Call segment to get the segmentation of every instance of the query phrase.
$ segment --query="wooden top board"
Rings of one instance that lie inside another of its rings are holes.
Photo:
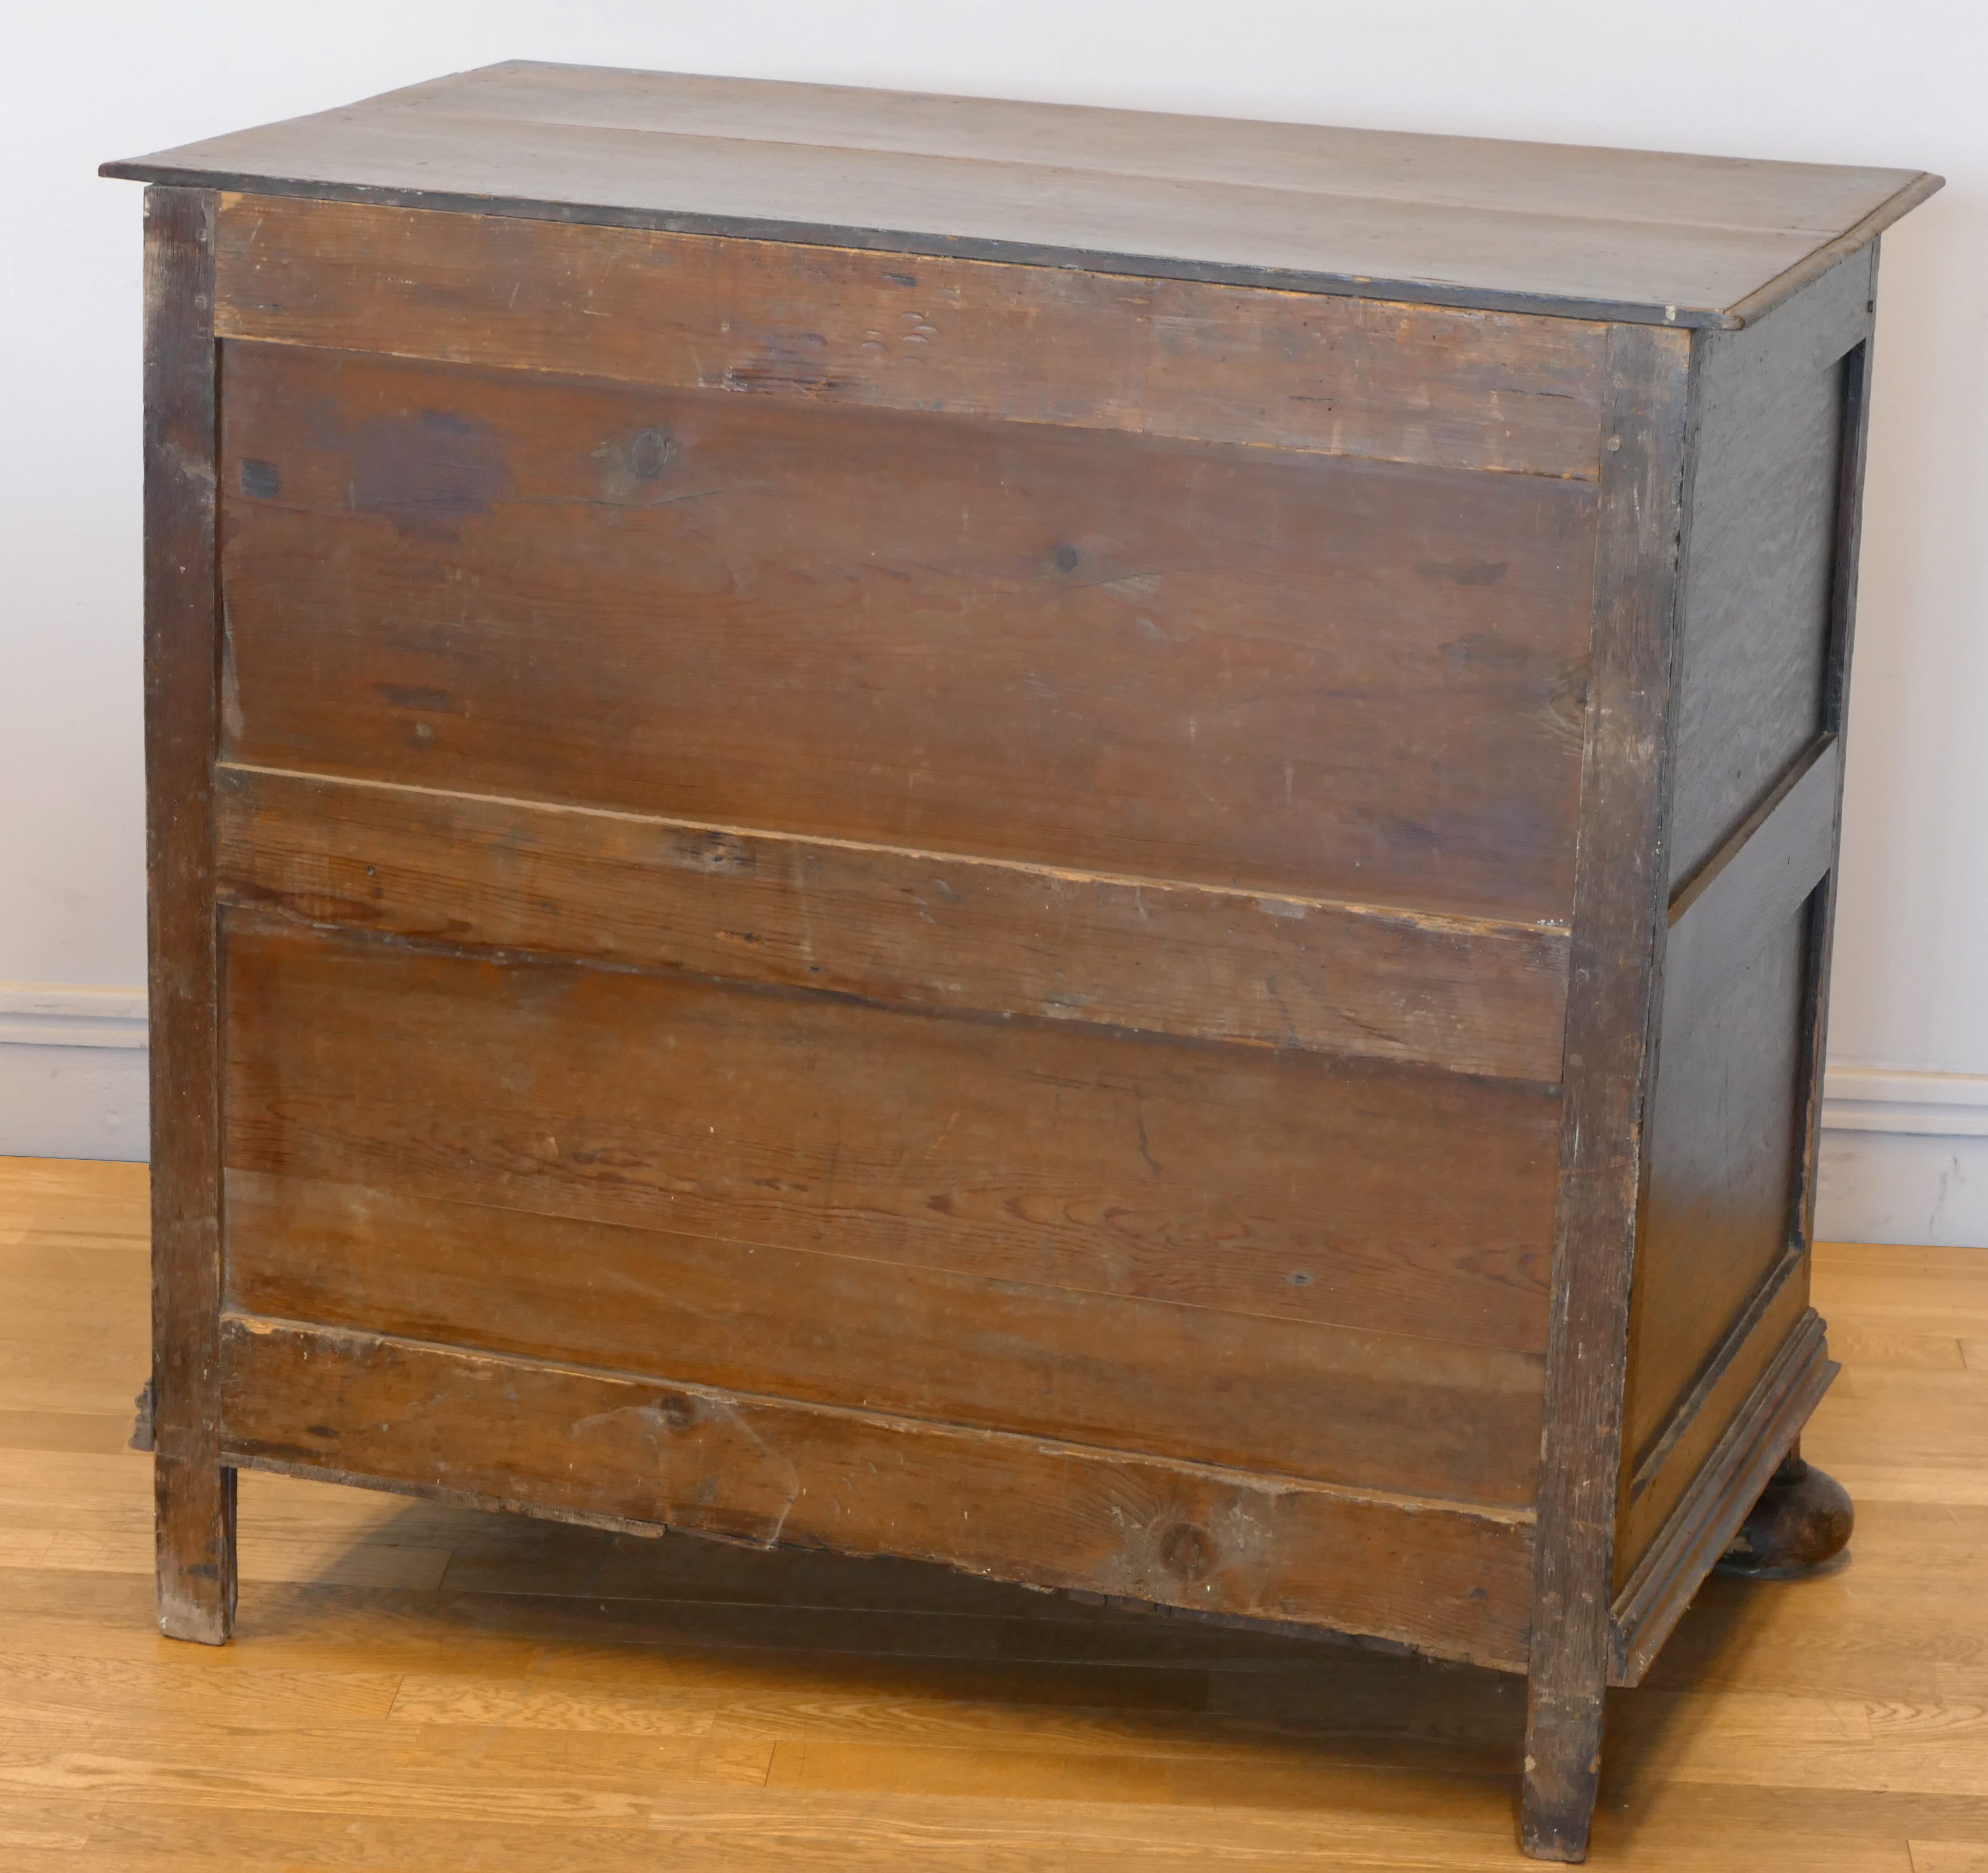
[[[1730,329],[1761,314],[1936,191],[1941,178],[1909,170],[1831,167],[1352,130],[513,61],[431,81],[345,107],[103,166],[103,174],[161,183],[1038,264],[1505,310]]]

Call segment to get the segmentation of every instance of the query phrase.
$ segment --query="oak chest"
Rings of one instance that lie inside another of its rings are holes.
[[[1001,1578],[1368,1637],[1530,1675],[1526,1845],[1577,1858],[1592,1803],[1604,1685],[1634,1683],[1794,1441],[1832,1372],[1806,1276],[1878,233],[1938,185],[1928,177],[511,64],[130,163],[147,195],[147,583],[160,1601],[167,1632],[218,1642],[230,1630],[235,1470],[256,1465],[587,1521],[935,1559]]]

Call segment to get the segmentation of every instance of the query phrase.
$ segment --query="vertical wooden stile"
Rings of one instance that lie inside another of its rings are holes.
[[[1843,444],[1835,522],[1834,562],[1831,593],[1830,636],[1823,704],[1823,727],[1841,742],[1846,736],[1849,674],[1854,636],[1864,479],[1868,450],[1871,338],[1868,334],[1842,360]],[[1802,1154],[1793,1205],[1794,1240],[1806,1248],[1813,1239],[1827,1028],[1828,996],[1840,865],[1835,859],[1815,895],[1810,911],[1806,1050],[1800,1088]],[[1831,853],[1840,849],[1845,761],[1839,762]],[[1875,313],[1877,255],[1871,264],[1870,310]]]
[[[159,1620],[167,1635],[218,1645],[229,1637],[235,1602],[235,1472],[218,1461],[218,1333],[221,1295],[221,1085],[218,960],[214,903],[211,780],[216,742],[218,607],[215,554],[217,406],[213,311],[214,195],[208,191],[155,185],[147,192],[144,395],[146,691],[155,1439]]]
[[[1610,1608],[1631,1279],[1645,1162],[1642,1126],[1653,1076],[1666,908],[1662,830],[1677,644],[1676,599],[1682,520],[1690,335],[1655,327],[1618,325],[1611,333],[1574,922],[1562,1124],[1561,1179],[1552,1270],[1542,1483],[1538,1506],[1522,1831],[1526,1851],[1543,1859],[1583,1859],[1598,1780],[1610,1643]]]

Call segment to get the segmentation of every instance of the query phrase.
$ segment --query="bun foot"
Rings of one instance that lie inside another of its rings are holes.
[[[1852,1501],[1842,1486],[1827,1474],[1808,1465],[1797,1452],[1783,1462],[1716,1566],[1719,1572],[1756,1578],[1790,1578],[1804,1574],[1836,1557],[1851,1539],[1854,1520]]]

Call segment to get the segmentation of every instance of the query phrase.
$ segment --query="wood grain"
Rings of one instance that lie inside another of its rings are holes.
[[[1460,1072],[1551,1084],[1559,1077],[1565,992],[1565,934],[1536,926],[1395,915],[1316,898],[1252,895],[911,851],[742,832],[693,823],[224,766],[216,776],[218,889],[224,902],[296,919],[486,952],[518,951],[816,989],[915,1008],[989,1010],[1172,1034],[1421,1063]]]
[[[1361,1631],[1487,1664],[1514,1661],[1522,1652],[1531,1535],[1526,1523],[1053,1442],[784,1402],[232,1314],[223,1323],[227,1450],[236,1459],[418,1485],[488,1501],[684,1527],[760,1547],[789,1541],[857,1554],[938,1560],[989,1576]]]
[[[227,1639],[234,1608],[234,1477],[218,1460],[217,1334],[221,1278],[221,1067],[211,820],[211,768],[217,735],[218,597],[215,553],[216,355],[211,330],[214,203],[207,191],[158,188],[147,193],[144,351],[145,655],[151,1157],[154,1165],[153,1369],[160,1625],[169,1635],[215,1645]]]
[[[1529,1508],[1534,1486],[1543,1373],[1538,1357],[1210,1310],[1132,1297],[1072,1293],[963,1274],[387,1195],[361,1188],[236,1171],[228,1179],[230,1302],[245,1310],[795,1399],[1009,1431],[1294,1476]]]
[[[1871,332],[1877,255],[1873,247],[1846,261],[1773,316],[1743,333],[1711,336],[1699,341],[1694,367],[1699,384],[1689,551],[1682,584],[1683,632],[1670,862],[1672,884],[1680,887],[1736,829],[1824,729],[1838,563],[1848,385],[1844,360]]]
[[[1055,424],[1475,469],[1596,478],[1605,330],[1597,324],[1084,272],[604,227],[228,194],[220,208],[217,325],[220,336],[692,389]]]
[[[225,347],[224,546],[232,673],[227,752],[237,762],[1108,872],[1525,921],[1564,920],[1569,905],[1594,494],[1587,485],[850,408],[833,414],[718,393],[656,394],[237,342]]]
[[[447,78],[337,110],[104,167],[109,174],[292,195],[984,259],[1689,326],[1739,325],[1802,283],[1813,258],[1870,238],[1940,185],[1929,174],[1273,124],[641,73],[593,72],[519,62]]]
[[[1523,1838],[1538,1858],[1583,1859],[1598,1783],[1632,1263],[1645,1171],[1641,1135],[1657,1032],[1666,898],[1662,862],[1675,649],[1676,573],[1682,520],[1689,341],[1678,335],[1618,327],[1611,351],[1615,396],[1594,589],[1594,644],[1584,762],[1581,854],[1571,959],[1561,1156],[1547,1354],[1547,1401],[1532,1625]]]
[[[942,1019],[822,997],[541,962],[501,962],[247,922],[230,914],[229,1165],[423,1196],[1104,1294],[1123,1295],[1535,1354],[1543,1350],[1558,1100],[1536,1089],[1309,1054],[1196,1046],[1016,1019]]]

